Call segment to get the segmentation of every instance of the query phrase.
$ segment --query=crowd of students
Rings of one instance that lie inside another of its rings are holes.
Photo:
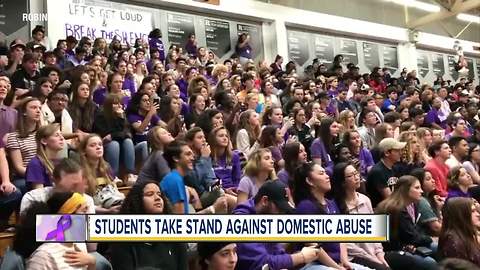
[[[72,35],[52,46],[41,26],[33,28],[31,42],[16,39],[0,51],[9,58],[0,64],[0,217],[2,231],[15,231],[14,245],[4,257],[1,269],[109,269],[254,269],[430,269],[457,267],[474,270],[480,263],[480,215],[477,201],[480,197],[480,155],[479,86],[474,87],[472,78],[461,78],[453,85],[439,77],[433,84],[420,84],[415,71],[403,69],[399,78],[392,77],[389,69],[376,67],[370,73],[360,74],[358,67],[337,55],[331,64],[315,61],[299,74],[294,62],[284,63],[283,56],[277,56],[274,63],[254,62],[248,34],[241,34],[230,58],[221,62],[208,48],[198,46],[194,35],[182,46],[164,44],[160,29],[151,30],[148,41],[138,39],[133,47],[126,47],[116,38],[109,44],[102,38],[76,40]],[[109,243],[104,245],[71,243],[35,243],[35,213],[212,214],[226,213],[259,215],[272,214],[355,214],[390,214],[390,242],[384,243],[188,243]],[[20,213],[16,229],[7,223],[12,213]],[[126,198],[117,188],[124,185],[132,186]]]

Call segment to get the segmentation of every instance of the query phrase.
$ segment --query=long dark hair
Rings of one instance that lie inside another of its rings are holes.
[[[143,196],[144,198],[143,192],[144,188],[149,184],[156,184],[160,189],[158,182],[149,180],[147,181],[142,181],[135,184],[129,192],[122,204],[120,212],[122,214],[146,214],[146,212],[143,201]],[[164,209],[163,214],[172,214],[172,209],[170,203],[164,193],[162,191],[161,196],[164,203]]]
[[[278,127],[277,127],[270,125],[265,127],[264,127],[260,135],[259,143],[262,148],[265,148],[273,146],[277,146],[278,143],[276,141],[276,134]]]
[[[321,139],[324,144],[327,153],[331,153],[332,152],[334,148],[334,144],[338,141],[338,137],[333,137],[330,133],[330,126],[336,121],[335,119],[330,117],[327,117],[322,119],[320,124],[316,130],[317,137]]]
[[[346,168],[352,164],[346,162],[342,162],[335,165],[332,178],[333,178],[331,194],[338,206],[341,214],[348,214],[348,208],[346,204],[346,191],[344,186],[345,182],[345,172]]]
[[[285,162],[285,169],[290,176],[290,178],[293,178],[296,169],[299,164],[298,156],[300,152],[300,145],[302,145],[298,142],[293,142],[286,144],[283,151],[283,158]]]
[[[308,199],[316,202],[320,211],[320,212],[316,214],[328,214],[321,203],[316,200],[311,191],[311,187],[308,185],[307,180],[310,176],[310,175],[313,170],[314,166],[321,166],[312,162],[307,162],[299,165],[296,169],[294,180],[293,193],[293,198],[296,205],[303,200]]]
[[[68,111],[70,115],[73,120],[73,131],[79,129],[85,132],[91,132],[93,127],[93,123],[95,118],[95,113],[97,109],[97,105],[93,102],[92,97],[92,91],[91,87],[87,84],[81,82],[73,85],[71,89],[72,89],[73,93],[72,99],[70,105],[69,103]],[[89,87],[89,96],[86,101],[84,105],[80,105],[78,94],[78,88],[84,84]]]
[[[201,127],[205,134],[210,134],[213,128],[211,119],[216,115],[222,112],[216,109],[206,109],[203,113],[199,115],[198,120],[197,118],[196,126]]]
[[[469,198],[459,197],[449,199],[448,203],[445,204],[442,212],[444,217],[441,231],[439,239],[439,247],[441,252],[444,246],[449,245],[447,242],[452,240],[452,237],[459,239],[465,246],[466,250],[466,254],[462,254],[462,257],[471,259],[480,248],[480,243],[477,238],[477,230],[472,223],[472,212],[473,200]]]

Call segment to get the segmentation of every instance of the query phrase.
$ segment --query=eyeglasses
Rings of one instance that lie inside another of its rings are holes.
[[[353,172],[353,173],[349,175],[345,175],[345,178],[350,178],[354,176],[360,176],[360,173],[357,171]]]

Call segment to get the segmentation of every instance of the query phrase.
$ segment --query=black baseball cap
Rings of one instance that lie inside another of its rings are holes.
[[[264,196],[267,196],[269,200],[273,202],[280,210],[281,212],[286,213],[293,213],[294,209],[290,204],[288,198],[287,191],[287,187],[281,181],[277,180],[269,180],[262,185],[259,190],[256,196],[258,199]]]

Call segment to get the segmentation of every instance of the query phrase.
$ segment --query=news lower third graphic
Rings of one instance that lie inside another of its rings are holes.
[[[37,215],[36,220],[36,242],[84,242],[86,239],[86,215]]]
[[[209,241],[258,242],[384,242],[389,241],[389,215],[242,215],[37,215],[37,241],[44,242],[109,242],[113,241],[142,242],[166,242],[170,241],[181,242],[192,242]]]

